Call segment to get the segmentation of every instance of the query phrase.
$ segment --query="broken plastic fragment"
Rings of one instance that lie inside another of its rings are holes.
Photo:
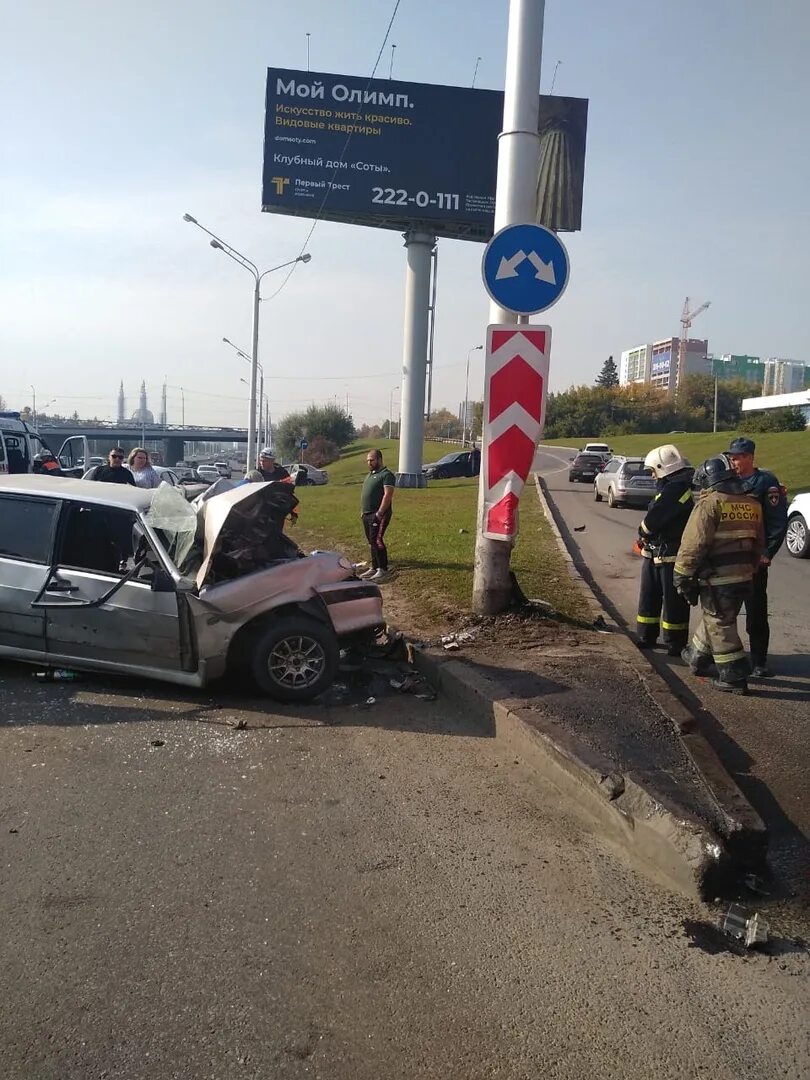
[[[768,939],[769,929],[769,924],[763,920],[757,912],[751,913],[741,905],[731,904],[721,923],[721,930],[730,937],[742,943],[747,948],[766,943]]]

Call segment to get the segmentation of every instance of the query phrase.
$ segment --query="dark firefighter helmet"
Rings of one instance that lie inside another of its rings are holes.
[[[697,490],[713,490],[724,491],[728,493],[742,493],[742,486],[733,468],[730,460],[724,453],[704,461],[695,471],[692,483],[692,487]]]

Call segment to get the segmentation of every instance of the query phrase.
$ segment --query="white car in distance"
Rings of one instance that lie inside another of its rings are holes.
[[[788,509],[788,521],[785,545],[790,555],[795,558],[810,558],[810,491],[795,496]]]

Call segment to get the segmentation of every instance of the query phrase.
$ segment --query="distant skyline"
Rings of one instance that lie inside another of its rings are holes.
[[[9,108],[3,117],[0,290],[0,393],[12,408],[30,405],[33,382],[39,404],[56,397],[52,410],[115,419],[118,387],[145,384],[154,403],[166,379],[168,417],[179,417],[182,386],[187,423],[245,424],[248,368],[222,341],[223,335],[249,349],[251,296],[248,275],[208,246],[202,233],[180,220],[187,211],[265,268],[298,255],[312,222],[260,213],[265,71],[268,66],[305,67],[309,38],[312,69],[369,76],[394,5],[381,0],[364,6],[333,0],[286,5],[274,0],[169,5],[153,0],[128,8],[95,0],[34,0],[26,6],[5,4],[1,81]],[[590,98],[582,233],[563,235],[571,258],[571,282],[560,303],[535,321],[553,325],[552,389],[594,381],[605,359],[641,342],[677,334],[684,296],[712,303],[691,329],[713,352],[786,357],[810,364],[805,293],[810,222],[806,205],[810,165],[805,113],[810,94],[810,6],[803,0],[685,0],[651,4],[638,0],[547,0],[542,89],[548,93],[556,64],[555,93]],[[321,222],[308,243],[312,257],[262,309],[261,355],[274,420],[313,401],[347,401],[357,423],[383,421],[401,374],[404,248],[395,232]],[[403,0],[377,74],[387,77],[393,43],[395,78],[470,86],[477,63],[476,86],[503,89],[507,2]],[[433,402],[454,410],[463,398],[466,352],[484,339],[489,304],[479,277],[483,245],[441,240]],[[470,397],[481,398],[482,358],[472,354]],[[283,271],[268,278],[268,297],[283,280]]]

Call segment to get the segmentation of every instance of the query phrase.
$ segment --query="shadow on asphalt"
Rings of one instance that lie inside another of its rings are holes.
[[[495,738],[494,722],[480,723],[473,714],[457,712],[439,700],[438,716],[433,690],[419,679],[408,694],[393,688],[389,680],[415,674],[409,666],[397,661],[376,660],[339,672],[335,684],[316,700],[300,705],[281,704],[257,695],[250,684],[241,685],[232,677],[221,680],[202,690],[83,671],[76,681],[50,682],[33,679],[35,668],[10,662],[0,663],[3,704],[0,725],[27,727],[49,726],[72,727],[175,719],[233,728],[242,723],[253,731],[300,727],[359,727],[433,735]]]

